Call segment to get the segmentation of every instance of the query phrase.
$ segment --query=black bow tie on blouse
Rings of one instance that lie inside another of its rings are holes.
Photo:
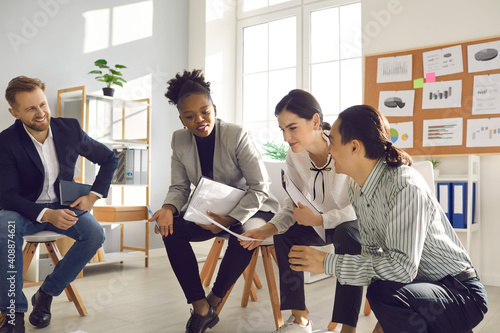
[[[313,167],[310,168],[311,171],[316,171],[316,174],[314,179],[313,188],[313,201],[315,200],[316,194],[316,181],[319,175],[321,174],[322,178],[322,186],[323,198],[322,202],[324,202],[325,195],[325,191],[324,178],[323,171],[330,171],[332,168],[328,166],[330,165],[332,158],[330,154],[328,162],[321,168],[317,168],[312,161],[310,161]]]

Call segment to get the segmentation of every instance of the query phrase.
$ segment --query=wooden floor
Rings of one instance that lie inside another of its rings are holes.
[[[48,328],[36,329],[26,320],[26,332],[49,333],[67,333],[72,332],[85,333],[183,332],[190,313],[181,289],[171,269],[163,250],[154,250],[149,268],[144,268],[143,261],[130,261],[123,264],[108,264],[86,268],[84,278],[76,280],[76,285],[89,313],[86,317],[79,317],[75,307],[67,299],[64,294],[54,299],[52,307],[52,323]],[[265,288],[257,290],[258,300],[250,303],[245,309],[240,306],[243,280],[238,281],[220,315],[220,322],[212,329],[206,332],[238,332],[242,333],[273,332],[275,328],[263,271],[262,263],[258,260],[257,271]],[[331,316],[333,295],[335,283],[333,278],[329,278],[306,285],[307,304],[313,324],[313,332],[325,332]],[[489,302],[489,311],[485,319],[473,332],[477,333],[498,333],[500,325],[500,287],[487,287]],[[370,333],[377,322],[372,312],[369,316],[360,315],[357,332]],[[37,287],[25,288],[25,293],[29,300],[36,291]],[[288,318],[290,312],[283,312],[284,320]]]

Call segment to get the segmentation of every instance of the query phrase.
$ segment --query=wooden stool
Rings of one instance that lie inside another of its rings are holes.
[[[56,232],[50,231],[43,231],[30,235],[24,237],[27,243],[23,250],[23,275],[25,277],[37,248],[40,243],[44,243],[55,267],[62,258],[61,254],[55,242],[56,240],[65,236]],[[87,315],[88,313],[73,282],[71,282],[65,289],[65,291],[69,301],[73,301],[79,314],[82,316]]]
[[[365,303],[365,304],[363,312],[365,316],[367,316],[371,313],[371,309],[368,301],[366,298]],[[328,326],[328,330],[334,330],[338,324],[332,321],[331,321]]]
[[[277,264],[277,260],[272,237],[265,240],[259,247],[255,249],[250,262],[243,274],[245,281],[241,303],[241,307],[247,307],[249,298],[254,301],[258,299],[255,291],[254,284],[259,289],[263,287],[255,271],[258,255],[260,250],[265,271],[269,294],[273,312],[276,328],[278,328],[283,325],[283,320],[280,308],[279,296],[275,279],[272,258]],[[200,278],[203,285],[207,287],[209,286],[225,240],[230,238],[226,235],[221,235],[216,238],[207,257],[200,274]],[[243,225],[249,230],[259,227],[258,219],[250,220]],[[217,314],[220,313],[235,284],[228,290],[228,291],[218,307]]]

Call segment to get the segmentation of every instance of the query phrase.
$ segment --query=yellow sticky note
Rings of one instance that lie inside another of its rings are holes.
[[[418,78],[420,79],[415,79],[413,82],[413,87],[414,89],[423,88],[424,80],[424,78]]]

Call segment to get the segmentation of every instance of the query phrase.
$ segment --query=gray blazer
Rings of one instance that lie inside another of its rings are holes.
[[[258,211],[269,211],[275,213],[280,209],[277,199],[270,193],[270,179],[260,154],[253,143],[249,133],[240,126],[216,119],[215,127],[216,135],[215,141],[213,170],[214,180],[243,189],[247,192],[239,203],[228,215],[242,223],[244,223]],[[163,204],[169,204],[175,206],[178,212],[185,210],[191,191],[191,184],[196,185],[202,174],[196,142],[193,134],[186,129],[182,129],[173,133],[171,144],[172,151],[171,164],[171,184]]]

